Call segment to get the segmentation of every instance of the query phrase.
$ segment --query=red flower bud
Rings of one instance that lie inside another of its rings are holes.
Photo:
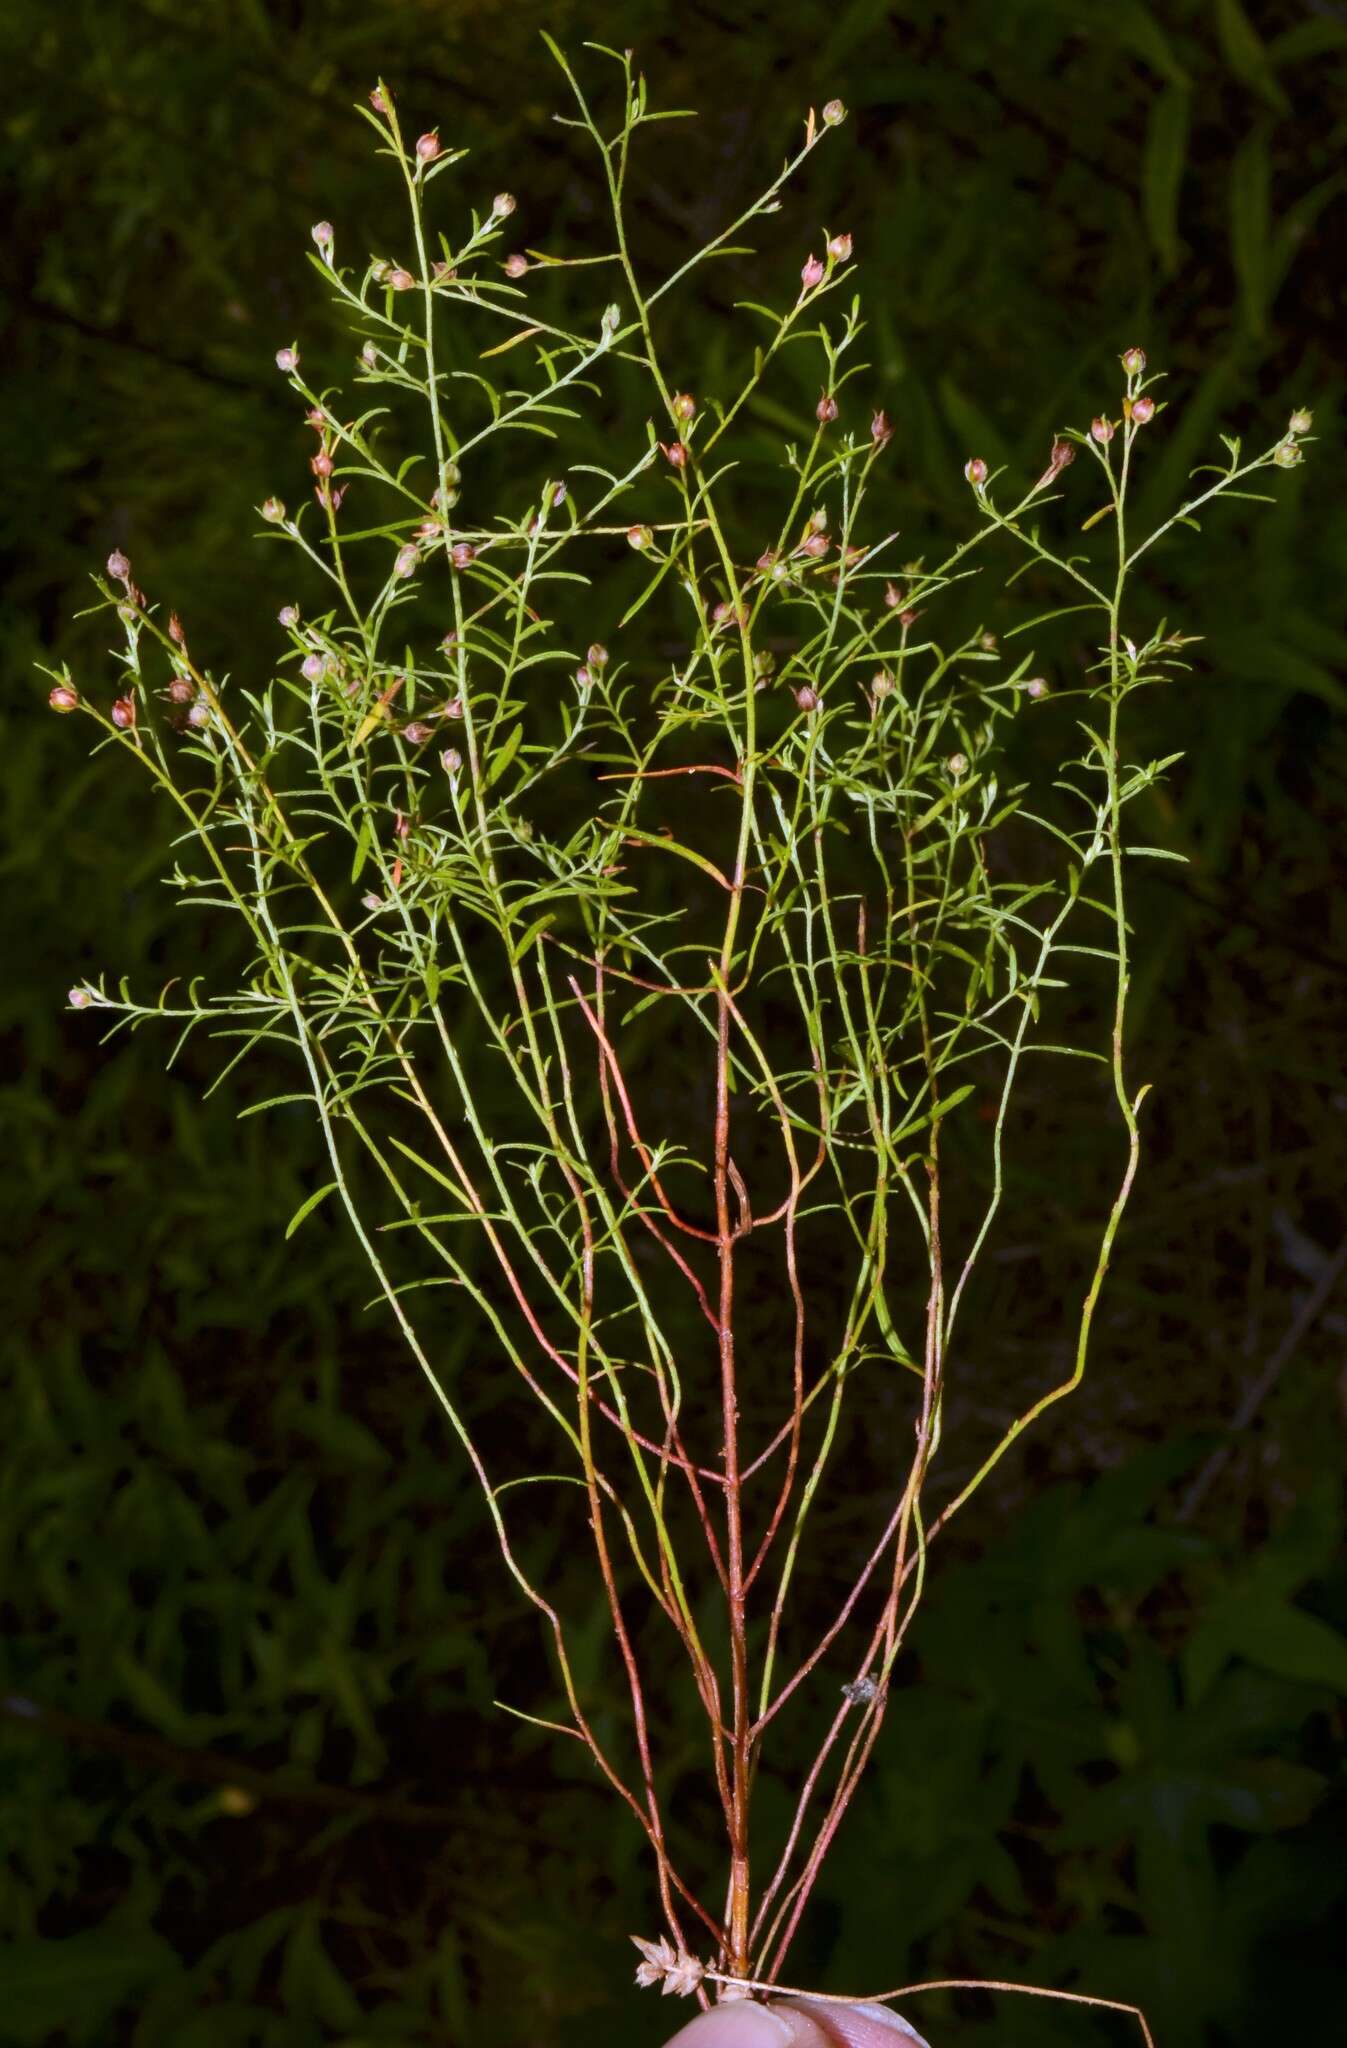
[[[418,160],[423,163],[433,161],[440,153],[440,144],[436,131],[430,131],[418,137],[415,147],[415,153]]]
[[[76,710],[79,706],[80,701],[77,690],[69,684],[59,683],[50,690],[48,698],[49,708],[58,713],[67,714]]]
[[[325,450],[321,450],[311,458],[311,468],[314,474],[323,477],[330,476],[333,472],[334,466],[332,458]]]
[[[885,446],[892,436],[893,428],[884,411],[880,409],[872,415],[871,428],[872,439],[879,448]]]
[[[415,277],[403,267],[394,267],[387,274],[383,281],[389,289],[400,291],[412,289],[415,285]]]
[[[136,707],[134,697],[127,695],[114,700],[110,714],[113,724],[122,730],[132,729],[136,721]]]
[[[169,701],[178,704],[189,704],[194,701],[197,693],[196,687],[191,678],[180,674],[175,674],[167,687],[167,694]]]
[[[672,466],[677,469],[685,467],[687,460],[687,451],[684,445],[678,440],[670,444],[659,443],[661,451]]]
[[[476,558],[476,548],[470,543],[461,541],[453,545],[450,551],[451,560],[455,568],[464,569]]]
[[[829,424],[837,420],[839,409],[836,399],[829,393],[824,392],[821,396],[816,408],[816,416],[821,424]]]
[[[693,418],[697,410],[695,398],[689,393],[677,393],[671,401],[671,410],[675,418],[683,422],[688,422]]]

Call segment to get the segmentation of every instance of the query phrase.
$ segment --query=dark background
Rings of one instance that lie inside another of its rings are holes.
[[[518,194],[524,236],[554,248],[596,232],[594,175],[547,119],[565,96],[536,32],[635,45],[658,103],[704,110],[641,141],[635,181],[641,254],[655,270],[716,229],[794,147],[804,109],[838,93],[853,115],[772,223],[778,279],[829,226],[856,236],[874,392],[895,421],[894,484],[912,529],[965,530],[968,453],[1036,473],[1054,428],[1116,402],[1118,352],[1137,342],[1169,373],[1170,409],[1146,449],[1141,514],[1167,509],[1222,427],[1261,447],[1305,404],[1320,438],[1268,507],[1241,507],[1156,565],[1146,601],[1202,641],[1191,677],[1148,701],[1147,754],[1185,749],[1145,835],[1189,857],[1139,888],[1134,1073],[1155,1083],[1142,1179],[1116,1256],[1088,1383],[1007,1465],[940,1557],[906,1687],[792,1962],[794,1981],[859,1991],[929,1973],[1021,1977],[1144,2002],[1163,2048],[1329,2038],[1341,2003],[1347,1587],[1341,1556],[1344,900],[1343,331],[1347,6],[1212,0],[680,7],[205,0],[198,7],[7,0],[0,32],[5,71],[3,650],[5,1310],[0,2043],[640,2045],[671,2027],[670,2008],[629,1990],[628,1931],[656,1931],[637,1834],[570,1754],[490,1708],[548,1687],[544,1644],[489,1556],[467,1478],[334,1218],[321,1211],[288,1246],[282,1228],[313,1182],[305,1141],[249,1119],[194,1055],[169,1077],[150,1034],[100,1047],[63,992],[89,972],[153,987],[168,963],[228,964],[228,943],[173,919],[162,822],[140,787],[47,713],[40,660],[105,685],[104,634],[73,619],[111,544],[184,616],[211,665],[248,678],[271,660],[289,560],[249,540],[267,492],[299,496],[308,438],[271,357],[290,338],[341,375],[351,350],[303,262],[312,220],[331,217],[347,252],[381,246],[398,204],[349,105],[383,72],[407,126],[472,146],[466,190]],[[950,1416],[976,1440],[1059,1374],[1073,1233],[1104,1206],[1115,1159],[1055,1080],[1035,1108],[1043,1170],[1022,1186],[992,1263],[985,1352]],[[1125,2026],[1034,2001],[957,1996],[909,2008],[937,2046],[1121,2040]],[[702,308],[702,389],[743,344],[719,273]]]

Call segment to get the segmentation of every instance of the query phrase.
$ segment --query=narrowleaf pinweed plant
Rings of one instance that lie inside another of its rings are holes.
[[[188,913],[221,910],[242,922],[252,963],[236,988],[170,987],[153,1003],[87,983],[69,999],[121,1028],[163,1018],[226,1047],[223,1075],[281,1051],[295,1082],[243,1114],[301,1104],[314,1118],[323,1179],[289,1224],[335,1198],[480,1484],[506,1567],[547,1624],[560,1704],[501,1703],[584,1747],[647,1838],[665,1929],[640,1945],[639,1981],[708,2000],[771,1990],[878,1738],[935,1541],[1023,1432],[1081,1383],[1099,1294],[1138,1166],[1143,1095],[1127,1071],[1128,867],[1165,850],[1129,843],[1124,816],[1171,763],[1137,756],[1133,700],[1185,668],[1186,635],[1132,625],[1134,576],[1150,549],[1267,469],[1300,463],[1309,415],[1251,459],[1232,438],[1169,519],[1142,535],[1129,522],[1129,482],[1165,410],[1140,347],[1123,353],[1121,387],[1087,428],[1063,428],[1027,489],[970,456],[971,529],[943,554],[900,563],[875,507],[896,432],[881,408],[850,424],[862,326],[846,232],[792,255],[785,304],[743,303],[759,334],[737,388],[709,392],[669,342],[671,294],[759,219],[846,113],[832,100],[765,192],[668,277],[646,279],[630,239],[629,166],[641,130],[661,120],[629,55],[617,55],[621,108],[606,117],[553,45],[607,189],[615,246],[601,258],[508,247],[516,201],[504,191],[458,228],[439,181],[467,155],[431,131],[410,142],[385,85],[363,110],[406,193],[402,254],[346,266],[336,226],[316,224],[312,262],[358,339],[359,409],[311,383],[297,343],[275,357],[314,430],[313,505],[260,507],[267,535],[296,549],[304,598],[283,608],[275,674],[252,688],[216,673],[114,552],[98,600],[124,631],[113,699],[55,675],[52,708],[81,713],[151,778],[180,826],[170,882]],[[1049,1054],[1099,1063],[1099,1113],[1117,1124],[1118,1179],[1073,1319],[1072,1363],[930,1510],[948,1382],[978,1365],[965,1300],[999,1214],[1025,1063]],[[522,1560],[516,1530],[530,1512],[592,1544],[628,1712],[597,1711],[565,1611]],[[661,1703],[689,1681],[705,1719],[704,1773],[724,1835],[713,1853],[670,1798]],[[775,383],[779,417],[801,347],[817,363],[821,395],[765,491],[735,446]],[[1029,579],[1026,612],[1005,635],[946,633],[947,599],[993,553]],[[783,1826],[758,1822],[752,1793],[775,1722],[790,1714],[817,1736]],[[1005,738],[1022,714],[1061,726],[1043,790],[1010,779]],[[1063,616],[1086,622],[1094,660],[1047,688],[1031,640]],[[596,269],[592,317],[579,329],[547,317],[547,273],[569,259]],[[847,1443],[856,1427],[885,1433],[888,1497],[849,1502]],[[1059,1042],[1052,1019],[1101,973],[1109,990],[1101,1044]],[[848,1574],[809,1582],[824,1510],[847,1503]],[[544,1416],[554,1444],[541,1471],[500,1405],[503,1379]],[[440,1371],[439,1318],[459,1311],[481,1331],[472,1375]],[[558,457],[583,407],[604,425],[612,467]],[[1089,485],[1067,515],[1064,478],[1077,460]]]

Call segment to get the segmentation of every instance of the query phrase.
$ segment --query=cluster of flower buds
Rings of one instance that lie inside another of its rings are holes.
[[[687,1996],[693,1994],[701,1983],[705,1974],[705,1967],[694,1958],[677,1950],[667,1936],[654,1942],[632,1937],[643,1959],[636,1969],[636,1982],[642,1989],[660,1984],[664,1995]]]

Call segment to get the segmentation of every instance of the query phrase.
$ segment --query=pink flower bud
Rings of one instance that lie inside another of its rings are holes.
[[[280,523],[284,521],[286,514],[285,504],[277,497],[273,496],[266,499],[260,509],[261,516],[269,523]]]
[[[802,285],[806,291],[811,290],[821,283],[825,274],[825,267],[822,261],[811,253],[801,270]]]
[[[894,687],[894,679],[888,671],[880,670],[874,675],[871,682],[871,691],[874,696],[881,698],[891,693]]]
[[[403,578],[410,577],[419,565],[419,554],[415,545],[408,543],[399,549],[394,565],[394,575]]]
[[[889,580],[885,585],[884,602],[889,609],[899,609],[906,603],[906,594]]]
[[[796,702],[799,709],[806,714],[812,713],[818,708],[820,700],[818,695],[812,687],[806,684],[796,689],[794,693]]]
[[[314,651],[306,657],[301,665],[301,672],[305,679],[311,682],[318,682],[324,677],[327,667],[326,657]]]
[[[687,463],[687,451],[684,445],[678,440],[670,444],[658,444],[669,463],[676,469],[682,469]]]
[[[1022,686],[1026,695],[1033,699],[1040,699],[1048,693],[1048,685],[1045,679],[1038,676],[1027,680]]]
[[[671,410],[675,418],[682,422],[688,422],[694,417],[697,409],[696,401],[692,394],[684,392],[675,394],[671,402]]]
[[[454,281],[457,277],[457,269],[441,258],[432,262],[432,277],[436,283]]]
[[[965,464],[964,473],[966,478],[973,487],[979,489],[985,484],[988,473],[987,464],[980,458],[972,458]]]
[[[418,160],[423,163],[432,161],[440,154],[440,145],[437,132],[429,130],[418,138],[415,145],[415,153]]]
[[[839,411],[838,404],[834,396],[825,392],[820,398],[816,407],[816,416],[821,424],[830,424],[837,419]]]
[[[107,559],[106,567],[108,576],[125,584],[129,583],[130,575],[130,562],[120,550],[114,549]]]
[[[457,774],[462,765],[462,757],[458,749],[453,747],[447,747],[439,755],[440,764],[445,773],[451,778]]]
[[[1292,413],[1288,425],[1288,431],[1291,435],[1300,436],[1307,434],[1311,431],[1313,424],[1313,414],[1301,407]]]
[[[390,111],[389,101],[381,87],[376,86],[369,95],[369,102],[375,112],[387,115]]]
[[[136,721],[136,707],[134,698],[126,694],[113,702],[110,714],[113,724],[122,730],[132,729]]]
[[[826,102],[822,110],[822,117],[825,124],[831,127],[839,125],[845,120],[847,111],[843,102],[836,97]]]
[[[827,244],[828,255],[835,261],[842,262],[849,260],[852,254],[853,243],[851,233],[843,232],[830,237]]]
[[[575,680],[577,685],[582,692],[590,688],[593,681],[593,673],[587,665],[580,665],[575,674]]]
[[[811,531],[800,544],[799,552],[813,559],[820,559],[827,554],[830,544],[828,536],[821,531]]]
[[[884,411],[881,409],[876,411],[872,417],[871,426],[872,439],[879,448],[885,446],[892,437],[893,429]]]
[[[1146,367],[1146,355],[1140,347],[1130,347],[1123,353],[1120,360],[1126,374],[1130,377],[1140,375]]]
[[[903,609],[899,614],[900,625],[905,629],[910,628],[916,621],[920,614],[914,608]]]
[[[192,704],[187,715],[189,725],[196,729],[202,729],[209,725],[211,716],[211,710],[209,704],[203,700],[198,700]]]
[[[609,658],[609,653],[606,647],[600,643],[593,643],[588,647],[586,659],[590,667],[600,669],[607,665]]]
[[[68,992],[68,1003],[71,1008],[81,1010],[90,1006],[93,1001],[93,996],[90,990],[82,986],[74,986]]]
[[[1111,420],[1103,416],[1098,416],[1092,420],[1090,432],[1095,441],[1104,445],[1112,440],[1115,430],[1114,425]]]
[[[514,252],[505,260],[504,267],[506,275],[512,279],[520,278],[528,272],[530,266],[527,258],[521,252]]]
[[[175,674],[167,687],[167,696],[170,702],[181,705],[188,704],[194,701],[197,693],[195,685],[189,676]]]
[[[639,524],[634,524],[627,531],[627,538],[630,546],[637,551],[642,550],[650,546],[653,541],[653,534],[650,526]]]
[[[283,347],[276,352],[275,360],[277,366],[282,372],[291,373],[297,369],[299,361],[299,351],[294,345]]]
[[[288,629],[293,629],[299,624],[300,612],[298,607],[292,604],[287,604],[281,608],[278,614],[278,619],[282,626]]]
[[[1131,402],[1131,418],[1134,424],[1143,425],[1149,422],[1154,416],[1156,410],[1155,401],[1146,395],[1141,395]]]
[[[69,684],[59,683],[50,690],[48,698],[49,707],[54,711],[61,714],[67,714],[76,710],[79,706],[80,701],[77,690]]]
[[[465,569],[472,563],[476,556],[476,549],[471,543],[460,541],[452,546],[450,553],[453,566],[458,569]]]
[[[945,764],[947,771],[956,781],[961,779],[968,773],[969,765],[968,757],[960,751],[949,756]]]
[[[334,465],[332,457],[325,450],[321,450],[311,458],[310,466],[314,474],[323,477],[328,477],[333,473]]]
[[[314,224],[311,230],[311,237],[320,250],[326,252],[330,250],[334,241],[334,230],[332,224],[325,219]]]
[[[378,352],[376,344],[371,340],[363,344],[359,359],[365,368],[372,369],[377,366]]]
[[[434,728],[423,720],[412,720],[402,728],[402,737],[413,746],[423,744],[433,736]]]
[[[167,631],[170,639],[176,646],[181,648],[186,646],[185,632],[178,616],[175,612],[170,614]]]
[[[1279,466],[1286,468],[1297,466],[1303,461],[1303,450],[1297,440],[1288,438],[1277,445],[1274,451],[1274,462]]]
[[[387,287],[392,290],[401,291],[413,289],[416,281],[413,275],[403,267],[394,267],[387,274],[384,281]]]
[[[498,219],[509,217],[516,209],[516,201],[513,195],[508,192],[500,192],[493,198],[491,211],[493,216]]]

